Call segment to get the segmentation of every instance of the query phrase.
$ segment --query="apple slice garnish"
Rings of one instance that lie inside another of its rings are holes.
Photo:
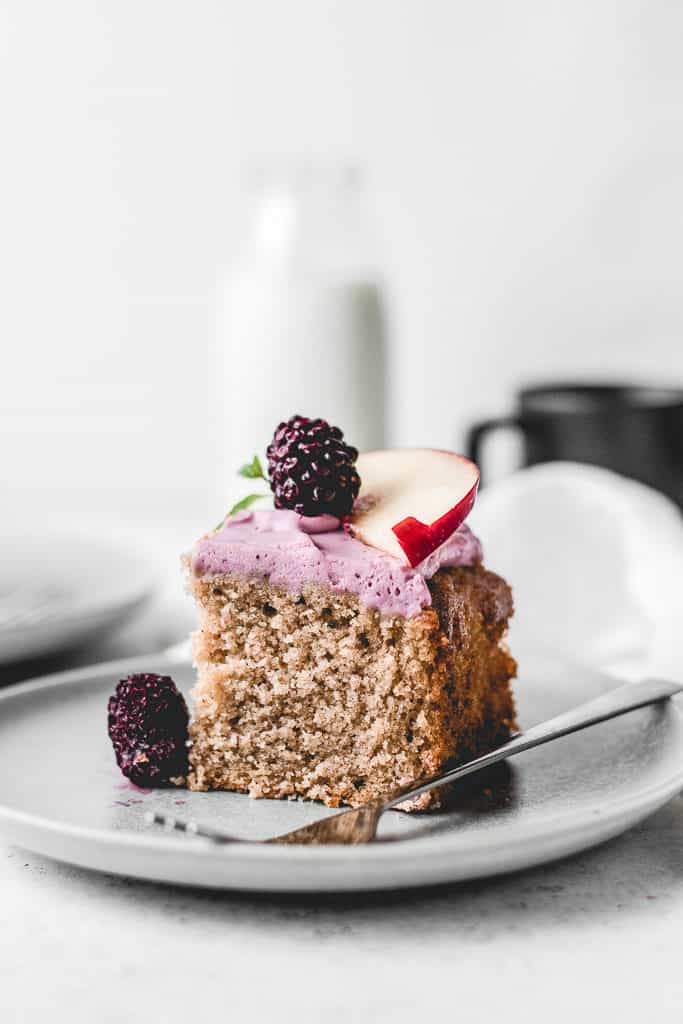
[[[445,542],[462,523],[473,507],[479,482],[479,470],[475,464],[463,456],[446,451],[427,449],[398,449],[365,453],[359,455],[356,466],[361,478],[361,488],[351,521],[351,533],[363,542],[398,558],[414,567]]]

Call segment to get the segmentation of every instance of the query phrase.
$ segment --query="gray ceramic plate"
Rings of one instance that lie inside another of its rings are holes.
[[[26,529],[5,531],[0,539],[0,563],[3,569],[0,584],[0,663],[7,663],[67,649],[106,629],[111,630],[135,610],[154,590],[156,572],[136,550],[134,544],[123,539],[117,542],[73,532],[56,532],[45,526],[31,530]]]
[[[144,822],[144,812],[154,806],[219,824],[243,838],[261,838],[278,834],[331,812],[317,804],[255,800],[231,793],[189,793],[183,790],[144,792],[129,786],[117,771],[106,733],[106,700],[117,678],[137,669],[170,673],[186,691],[192,684],[192,671],[186,660],[159,655],[60,674],[0,692],[0,828],[10,840],[38,852],[86,867],[158,881],[232,889],[283,891],[358,890],[414,886],[508,872],[570,854],[621,833],[683,789],[683,722],[677,705],[642,710],[519,756],[495,775],[462,788],[449,811],[430,815],[386,814],[378,842],[365,847],[314,848],[241,845],[218,847],[199,839],[161,832]],[[524,657],[524,671],[516,687],[521,723],[526,726],[604,691],[615,682],[583,669],[569,668],[549,659]]]

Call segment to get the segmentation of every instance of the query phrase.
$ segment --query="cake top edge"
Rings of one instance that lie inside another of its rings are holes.
[[[343,430],[324,419],[296,415],[278,425],[266,450],[265,465],[256,454],[237,471],[244,479],[262,481],[259,492],[244,496],[214,531],[196,543],[190,558],[193,575],[257,574],[294,591],[311,582],[358,594],[363,603],[384,611],[413,614],[432,603],[426,581],[443,568],[478,564],[482,559],[481,544],[464,523],[476,500],[480,472],[472,460],[451,451],[413,448],[361,452],[345,441]],[[274,508],[253,507],[271,495]]]
[[[326,585],[338,592],[356,593],[364,605],[388,614],[414,615],[432,603],[426,581],[442,568],[476,564],[482,561],[481,543],[464,523],[437,549],[416,567],[408,566],[393,556],[368,545],[345,529],[340,520],[331,516],[305,517],[291,510],[260,509],[239,512],[227,518],[216,531],[200,539],[190,553],[190,567],[194,576],[203,577],[231,574],[267,577],[273,584],[297,592],[310,583]]]

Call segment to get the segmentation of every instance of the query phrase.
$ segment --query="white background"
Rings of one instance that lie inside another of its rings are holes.
[[[222,437],[211,405],[217,398],[211,366],[217,279],[238,248],[244,167],[256,158],[297,156],[351,157],[365,165],[390,294],[393,443],[458,445],[471,418],[505,409],[516,384],[550,376],[620,376],[683,383],[682,292],[683,181],[683,7],[665,2],[450,2],[415,0],[244,0],[1,1],[0,8],[0,330],[2,369],[0,501],[7,517],[27,508],[65,519],[112,517],[138,524],[191,516],[206,528],[213,461]]]

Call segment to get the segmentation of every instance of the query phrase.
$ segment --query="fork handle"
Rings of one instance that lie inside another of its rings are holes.
[[[395,791],[383,804],[383,811],[431,790],[462,778],[529,749],[645,706],[665,700],[683,691],[683,685],[674,682],[654,679],[650,679],[623,685],[599,697],[514,735],[511,739],[493,751],[432,777],[411,783]]]

